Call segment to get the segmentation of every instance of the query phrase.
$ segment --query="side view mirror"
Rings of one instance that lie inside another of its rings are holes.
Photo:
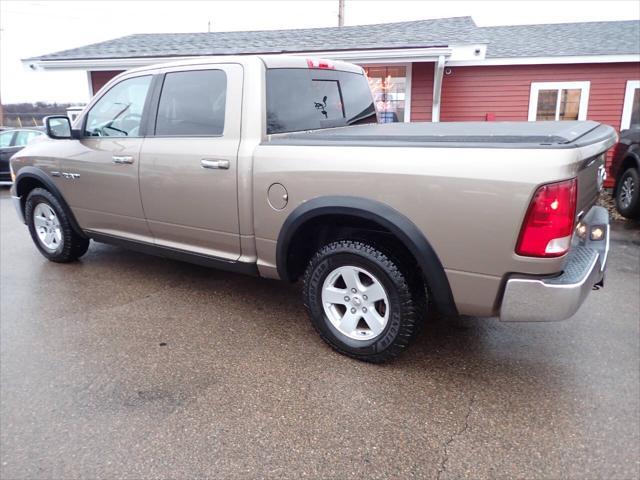
[[[76,132],[72,129],[70,120],[67,116],[59,115],[52,115],[44,118],[44,122],[46,130],[46,134],[53,139],[68,139],[77,138]]]

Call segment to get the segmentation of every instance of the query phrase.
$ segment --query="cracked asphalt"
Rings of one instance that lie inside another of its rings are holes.
[[[467,478],[636,479],[640,477],[640,226],[614,224],[606,288],[591,294],[582,309],[568,321],[546,324],[504,324],[494,319],[433,319],[416,342],[398,361],[380,366],[361,363],[333,353],[315,334],[302,308],[298,286],[215,271],[93,243],[83,261],[66,265],[51,264],[39,255],[13,211],[6,188],[0,192],[0,475],[1,479],[144,478],[413,478],[450,479]]]

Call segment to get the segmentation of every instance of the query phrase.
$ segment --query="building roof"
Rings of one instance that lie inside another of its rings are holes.
[[[37,61],[72,60],[219,55],[233,54],[284,53],[300,52],[438,47],[453,45],[487,43],[487,58],[612,55],[640,53],[640,21],[596,22],[488,27],[477,27],[471,17],[447,18],[380,24],[322,28],[231,32],[148,34],[137,34],[27,59]]]
[[[640,21],[627,21],[593,22],[510,26],[486,27],[479,28],[483,36],[488,39],[487,58],[571,56],[636,54],[640,53]]]
[[[470,16],[452,18],[382,24],[321,28],[280,30],[197,33],[136,34],[103,42],[41,56],[32,60],[61,60],[82,59],[189,56],[236,54],[282,53],[364,49],[443,46],[452,43],[470,43],[468,39],[475,34],[477,28]]]

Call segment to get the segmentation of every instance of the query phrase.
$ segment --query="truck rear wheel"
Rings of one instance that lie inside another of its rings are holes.
[[[417,334],[420,318],[424,313],[424,287],[421,282],[412,281],[412,275],[407,267],[376,247],[360,241],[343,240],[331,243],[321,248],[313,257],[309,263],[304,276],[303,294],[305,306],[318,333],[329,345],[339,352],[360,360],[377,363],[383,362],[395,357],[403,351]]]

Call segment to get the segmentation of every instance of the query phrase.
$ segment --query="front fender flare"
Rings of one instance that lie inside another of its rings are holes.
[[[439,312],[445,315],[454,316],[458,314],[448,280],[443,267],[436,253],[424,235],[413,222],[396,210],[386,204],[376,201],[358,197],[340,196],[326,196],[312,199],[300,205],[289,214],[280,231],[277,242],[276,253],[276,263],[279,276],[284,280],[291,281],[287,266],[289,248],[296,233],[308,220],[324,215],[349,215],[375,222],[388,230],[404,244],[418,262],[428,283],[433,302]]]

